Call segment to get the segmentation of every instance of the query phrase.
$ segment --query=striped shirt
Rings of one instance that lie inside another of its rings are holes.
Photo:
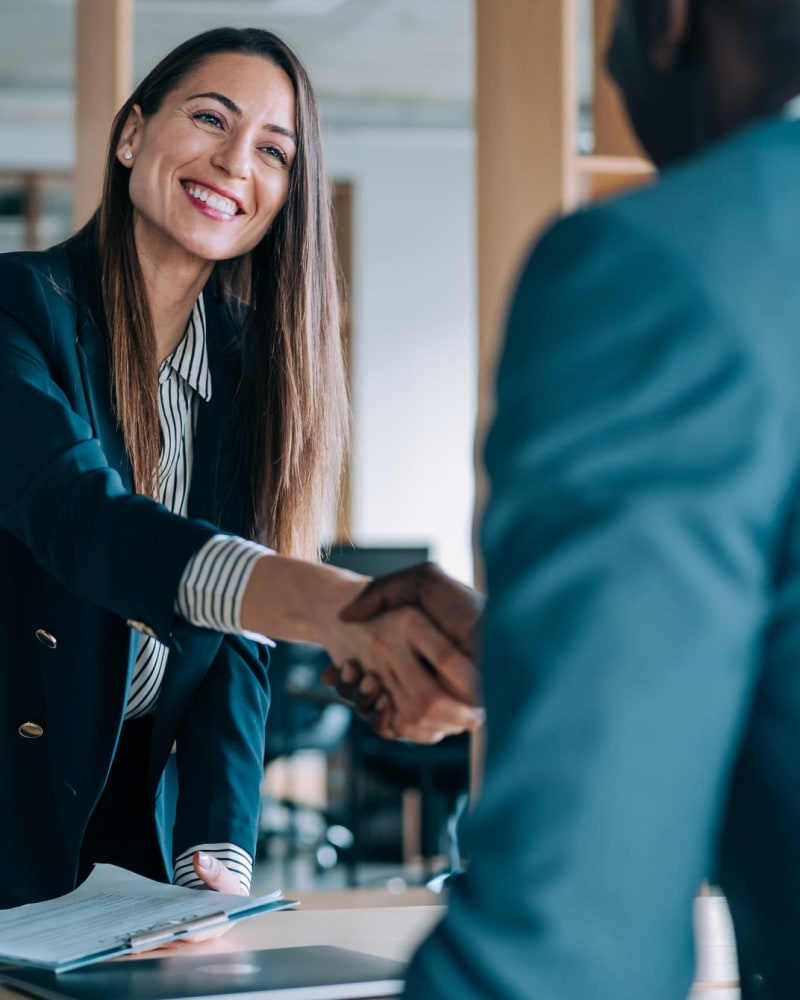
[[[195,433],[200,399],[210,401],[212,389],[206,343],[205,312],[201,295],[194,307],[183,339],[169,357],[161,364],[159,372],[159,413],[162,443],[159,470],[159,500],[173,512],[186,516],[193,464]],[[175,600],[175,611],[192,624],[224,632],[247,634],[241,625],[240,612],[244,591],[256,560],[271,550],[245,539],[217,534],[195,553],[184,570]],[[152,636],[141,635],[125,716],[126,721],[155,712],[166,666],[169,649]],[[213,855],[238,874],[243,892],[249,892],[252,873],[252,857],[233,843],[195,844],[176,859],[173,880],[177,884],[200,888],[206,884],[194,874],[191,855],[198,849]]]

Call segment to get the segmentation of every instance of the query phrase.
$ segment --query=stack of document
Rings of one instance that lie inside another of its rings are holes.
[[[399,996],[402,991],[406,964],[346,949],[322,945],[205,954],[202,944],[191,953],[142,958],[132,962],[107,962],[102,960],[150,949],[254,914],[297,905],[278,893],[257,897],[228,895],[160,884],[110,865],[98,865],[84,884],[65,896],[0,912],[0,962],[15,963],[0,968],[0,983],[45,1000],[239,1000],[249,997],[273,1000],[338,1000],[342,998]]]
[[[75,890],[58,898],[0,911],[0,961],[62,972],[121,955],[149,949],[265,911],[295,906],[297,901],[284,899],[280,891],[264,896],[247,896],[201,891],[156,882],[112,865],[96,865],[87,880]]]

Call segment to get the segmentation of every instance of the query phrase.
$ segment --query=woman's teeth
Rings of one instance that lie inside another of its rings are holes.
[[[232,200],[211,192],[204,188],[195,186],[187,186],[186,189],[191,196],[203,202],[212,208],[226,215],[233,216],[237,214],[238,206]]]

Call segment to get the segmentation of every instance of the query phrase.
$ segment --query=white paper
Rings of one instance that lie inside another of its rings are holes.
[[[254,897],[205,891],[163,884],[114,866],[97,864],[85,883],[66,895],[53,899],[0,911],[0,960],[62,970],[134,950],[129,941],[131,936],[217,914],[220,922],[268,909],[294,905],[293,901],[284,901],[279,891],[266,896]],[[174,937],[180,933],[176,926]]]

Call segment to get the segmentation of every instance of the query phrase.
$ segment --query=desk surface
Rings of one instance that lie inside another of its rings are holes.
[[[285,892],[286,897],[301,899],[299,909],[270,912],[243,920],[219,940],[188,945],[157,954],[178,955],[203,955],[240,950],[322,944],[339,946],[404,961],[411,957],[417,946],[441,918],[444,912],[443,899],[425,889],[411,888],[396,896],[384,889],[357,888],[333,892],[301,893]],[[739,1000],[739,990],[729,985],[708,983],[695,987],[689,1000]],[[0,987],[0,1000],[20,1000],[20,994]]]
[[[335,945],[399,960],[407,960],[420,942],[444,913],[441,898],[423,889],[411,889],[396,897],[384,890],[353,889],[327,893],[285,893],[287,897],[301,899],[299,909],[270,912],[242,920],[223,937],[213,941],[187,945],[157,954],[176,955],[203,955],[249,949],[287,947],[315,944]],[[0,986],[0,1000],[19,1000],[20,994]]]

